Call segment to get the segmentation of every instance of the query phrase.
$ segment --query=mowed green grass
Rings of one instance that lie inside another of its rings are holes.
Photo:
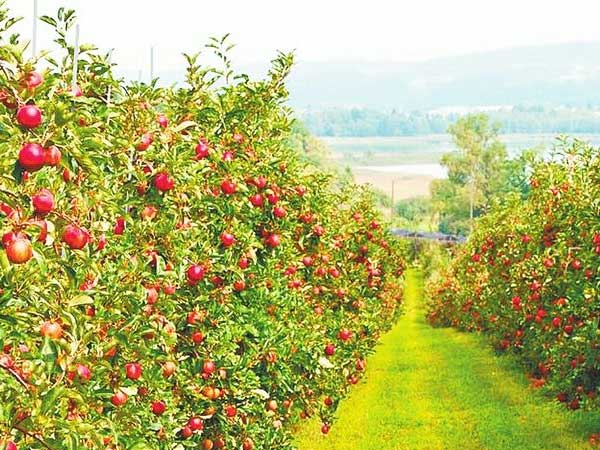
[[[589,435],[600,430],[600,414],[580,411],[572,412],[531,388],[525,376],[511,358],[496,356],[482,337],[449,329],[433,329],[426,324],[422,307],[422,277],[412,270],[407,276],[406,314],[392,331],[384,337],[375,354],[370,358],[366,377],[340,406],[337,419],[328,436],[321,436],[316,419],[302,425],[297,435],[298,450],[435,450],[440,449],[549,450],[593,448],[587,443]]]

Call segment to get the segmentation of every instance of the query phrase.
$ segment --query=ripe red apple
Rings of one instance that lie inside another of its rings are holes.
[[[352,333],[350,330],[346,329],[341,329],[338,334],[338,338],[343,341],[347,341],[351,339],[352,337]]]
[[[166,410],[166,404],[162,401],[154,401],[151,405],[151,409],[152,413],[158,416],[163,415]]]
[[[63,331],[62,327],[59,323],[52,321],[45,321],[40,328],[40,334],[44,337],[51,339],[59,339],[62,337]]]
[[[72,249],[78,250],[82,249],[86,246],[89,241],[90,236],[87,230],[83,229],[78,226],[72,224],[68,224],[65,228],[63,232],[62,238],[65,243]]]
[[[235,406],[231,405],[226,405],[228,406],[225,406],[224,410],[227,417],[235,417],[237,413],[237,409]]]
[[[209,375],[213,374],[216,370],[216,364],[212,361],[208,360],[210,361],[205,361],[203,364],[203,373],[209,374]]]
[[[255,194],[251,196],[250,195],[249,199],[251,203],[254,207],[262,207],[264,203],[264,199],[262,195],[260,194]]]
[[[92,375],[90,370],[89,367],[83,364],[77,364],[76,369],[77,375],[78,375],[80,379],[87,380],[85,381],[90,380]]]
[[[59,149],[55,146],[51,146],[44,149],[44,164],[50,166],[59,166],[61,159],[61,153]]]
[[[54,206],[54,196],[48,189],[42,189],[32,197],[32,202],[35,212],[42,215],[47,214],[53,210]]]
[[[205,274],[205,270],[204,266],[196,264],[194,264],[189,267],[187,271],[187,278],[189,283],[191,284],[195,284],[200,281],[204,279]]]
[[[163,114],[159,114],[157,117],[157,122],[161,128],[167,128],[168,124],[168,120],[167,117]]]
[[[20,150],[18,158],[20,166],[31,172],[39,170],[44,165],[45,161],[45,157],[44,150],[41,145],[34,143],[26,143]]]
[[[193,416],[195,417],[191,417],[188,421],[188,424],[189,428],[193,431],[199,431],[203,429],[203,420],[199,417]]]
[[[199,344],[203,342],[205,337],[204,337],[203,333],[199,331],[194,331],[191,336],[192,340],[195,344]]]
[[[129,379],[134,380],[138,380],[142,375],[142,368],[141,364],[137,362],[132,362],[134,363],[127,363],[125,366],[126,377]]]
[[[234,291],[241,292],[246,288],[246,284],[244,280],[236,280],[233,284]]]
[[[240,259],[238,263],[238,267],[243,270],[249,267],[249,259],[245,257],[240,258]]]
[[[335,347],[334,345],[330,343],[325,346],[325,353],[327,356],[331,356],[334,355],[335,351]]]
[[[276,218],[281,218],[285,217],[287,213],[284,207],[280,206],[277,206],[273,208],[273,213]]]
[[[333,405],[333,399],[329,396],[327,396],[324,400],[324,404],[329,407]]]
[[[161,172],[156,175],[154,179],[154,184],[157,190],[162,192],[166,192],[174,188],[175,183],[173,179],[169,175],[169,174],[165,172]]]
[[[24,105],[18,109],[16,117],[19,124],[20,125],[26,128],[31,129],[38,127],[42,122],[42,112],[37,106],[33,105]]]
[[[325,435],[329,433],[330,429],[330,426],[327,424],[323,424],[321,428],[321,433]]]
[[[3,242],[6,249],[6,254],[9,261],[14,264],[23,264],[30,260],[33,256],[33,249],[31,243],[28,238],[21,234],[17,234],[9,233],[3,237]]]
[[[209,155],[210,148],[207,141],[205,139],[201,139],[195,148],[196,157],[195,158],[196,160],[203,159],[207,158]]]
[[[205,450],[211,450],[214,448],[214,444],[212,440],[207,438],[202,441],[202,449]]]
[[[182,438],[186,439],[192,436],[193,435],[193,431],[190,427],[186,425],[181,430],[181,434]]]
[[[221,184],[221,191],[226,195],[230,195],[234,194],[237,190],[237,188],[236,184],[232,181],[228,179],[225,179]]]
[[[221,232],[220,238],[222,245],[227,248],[233,246],[236,241],[236,240],[233,234],[227,232],[223,232],[222,234]]]
[[[226,150],[222,155],[221,159],[225,162],[231,162],[234,160],[235,156],[234,157],[234,152],[230,150]]]
[[[123,392],[122,391],[118,391],[112,396],[111,401],[112,404],[117,407],[123,406],[127,401],[128,400],[128,396]]]
[[[267,246],[268,246],[272,248],[278,247],[281,243],[280,235],[276,234],[272,234],[267,237],[266,242]]]
[[[254,448],[254,444],[252,440],[249,437],[244,439],[242,447],[243,450],[253,450]]]
[[[43,83],[43,77],[40,73],[33,71],[28,73],[27,74],[24,79],[24,86],[31,90],[35,88]]]
[[[149,132],[143,134],[140,140],[136,146],[137,151],[146,151],[152,144],[154,140],[153,134]]]

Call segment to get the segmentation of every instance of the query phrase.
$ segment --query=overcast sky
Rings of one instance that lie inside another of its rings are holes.
[[[114,58],[124,70],[137,70],[148,65],[149,47],[155,44],[157,71],[176,70],[181,67],[180,52],[198,50],[209,37],[230,32],[237,46],[233,56],[238,63],[265,62],[271,59],[277,50],[296,50],[299,61],[346,60],[394,61],[419,60],[517,46],[576,41],[600,40],[600,3],[596,0],[383,0],[356,1],[352,0],[305,0],[300,2],[257,0],[39,0],[40,14],[54,14],[60,5],[78,10],[82,41],[95,44],[102,48],[115,48]],[[14,13],[26,17],[20,28],[24,36],[31,36],[32,0],[8,0],[8,5]],[[40,24],[40,47],[45,47],[50,38],[47,25]]]

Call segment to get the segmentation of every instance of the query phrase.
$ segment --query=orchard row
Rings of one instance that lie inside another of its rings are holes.
[[[441,277],[430,285],[430,304],[429,319],[433,324],[454,326],[463,329],[489,333],[497,349],[517,354],[525,365],[534,386],[544,386],[571,409],[583,407],[596,408],[600,374],[600,347],[598,343],[600,312],[599,293],[600,244],[599,185],[600,161],[597,150],[582,141],[562,141],[560,154],[551,161],[538,163],[531,176],[531,193],[526,201],[517,199],[497,208],[478,223],[466,246],[460,249],[454,261]]]
[[[86,46],[79,57],[77,89],[70,89],[74,49],[65,38],[75,19],[71,11],[60,10],[57,17],[42,19],[55,28],[62,59],[47,59],[47,70],[36,69],[43,62],[27,60],[19,38],[0,34],[0,216],[3,249],[0,253],[0,444],[9,449],[172,449],[177,448],[290,449],[290,429],[297,419],[318,415],[327,434],[337,404],[366,369],[366,358],[381,334],[392,325],[399,312],[403,263],[400,253],[383,226],[367,189],[341,184],[332,176],[308,165],[288,147],[292,113],[285,107],[285,79],[291,69],[292,57],[280,54],[266,79],[258,82],[231,73],[225,56],[223,69],[201,67],[196,56],[188,56],[187,84],[177,89],[126,83],[114,78],[107,57]],[[210,45],[223,57],[226,42],[214,41]],[[2,11],[0,29],[10,25],[6,11]]]

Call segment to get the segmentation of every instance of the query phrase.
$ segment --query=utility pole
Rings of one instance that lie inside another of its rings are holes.
[[[38,0],[33,0],[33,19],[32,42],[32,54],[34,59],[36,58],[37,54],[37,32],[38,10]]]
[[[154,46],[151,46],[150,51],[150,81],[151,83],[154,78]]]

